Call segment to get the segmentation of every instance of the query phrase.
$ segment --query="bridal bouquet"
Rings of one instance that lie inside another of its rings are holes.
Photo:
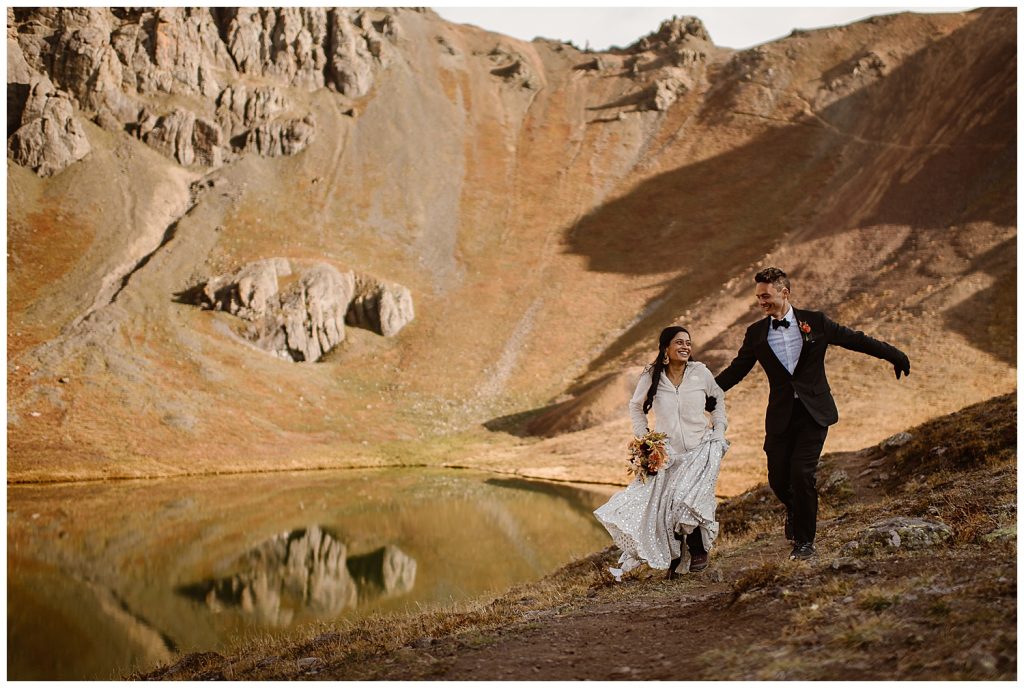
[[[641,437],[636,437],[631,440],[628,446],[629,454],[628,474],[634,477],[639,476],[644,483],[648,477],[654,475],[666,465],[668,457],[664,444],[668,434],[650,431]]]

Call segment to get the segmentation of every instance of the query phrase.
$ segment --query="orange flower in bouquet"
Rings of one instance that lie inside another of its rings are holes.
[[[628,445],[629,455],[629,464],[627,471],[633,477],[640,477],[642,482],[646,482],[647,478],[657,474],[659,470],[665,467],[668,457],[665,444],[668,434],[650,431],[641,437],[634,437]]]

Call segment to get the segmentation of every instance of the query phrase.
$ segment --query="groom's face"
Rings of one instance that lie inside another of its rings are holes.
[[[788,308],[788,303],[789,289],[785,287],[778,289],[772,283],[762,283],[758,282],[756,286],[755,294],[758,301],[759,306],[766,315],[776,318],[781,318],[786,312]]]

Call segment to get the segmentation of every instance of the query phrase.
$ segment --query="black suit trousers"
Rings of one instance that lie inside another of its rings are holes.
[[[794,398],[792,414],[784,432],[766,435],[764,446],[767,458],[769,484],[775,494],[791,513],[794,538],[797,542],[814,542],[818,502],[816,484],[816,473],[821,452],[829,429],[815,422],[801,401]]]

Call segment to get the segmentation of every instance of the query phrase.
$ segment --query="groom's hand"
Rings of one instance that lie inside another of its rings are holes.
[[[717,401],[716,397],[712,396],[707,396],[705,404],[705,411],[710,413],[714,411],[717,405]]]
[[[897,350],[897,354],[893,358],[892,362],[894,366],[894,371],[897,381],[903,375],[909,376],[910,372],[910,362],[905,353]]]

